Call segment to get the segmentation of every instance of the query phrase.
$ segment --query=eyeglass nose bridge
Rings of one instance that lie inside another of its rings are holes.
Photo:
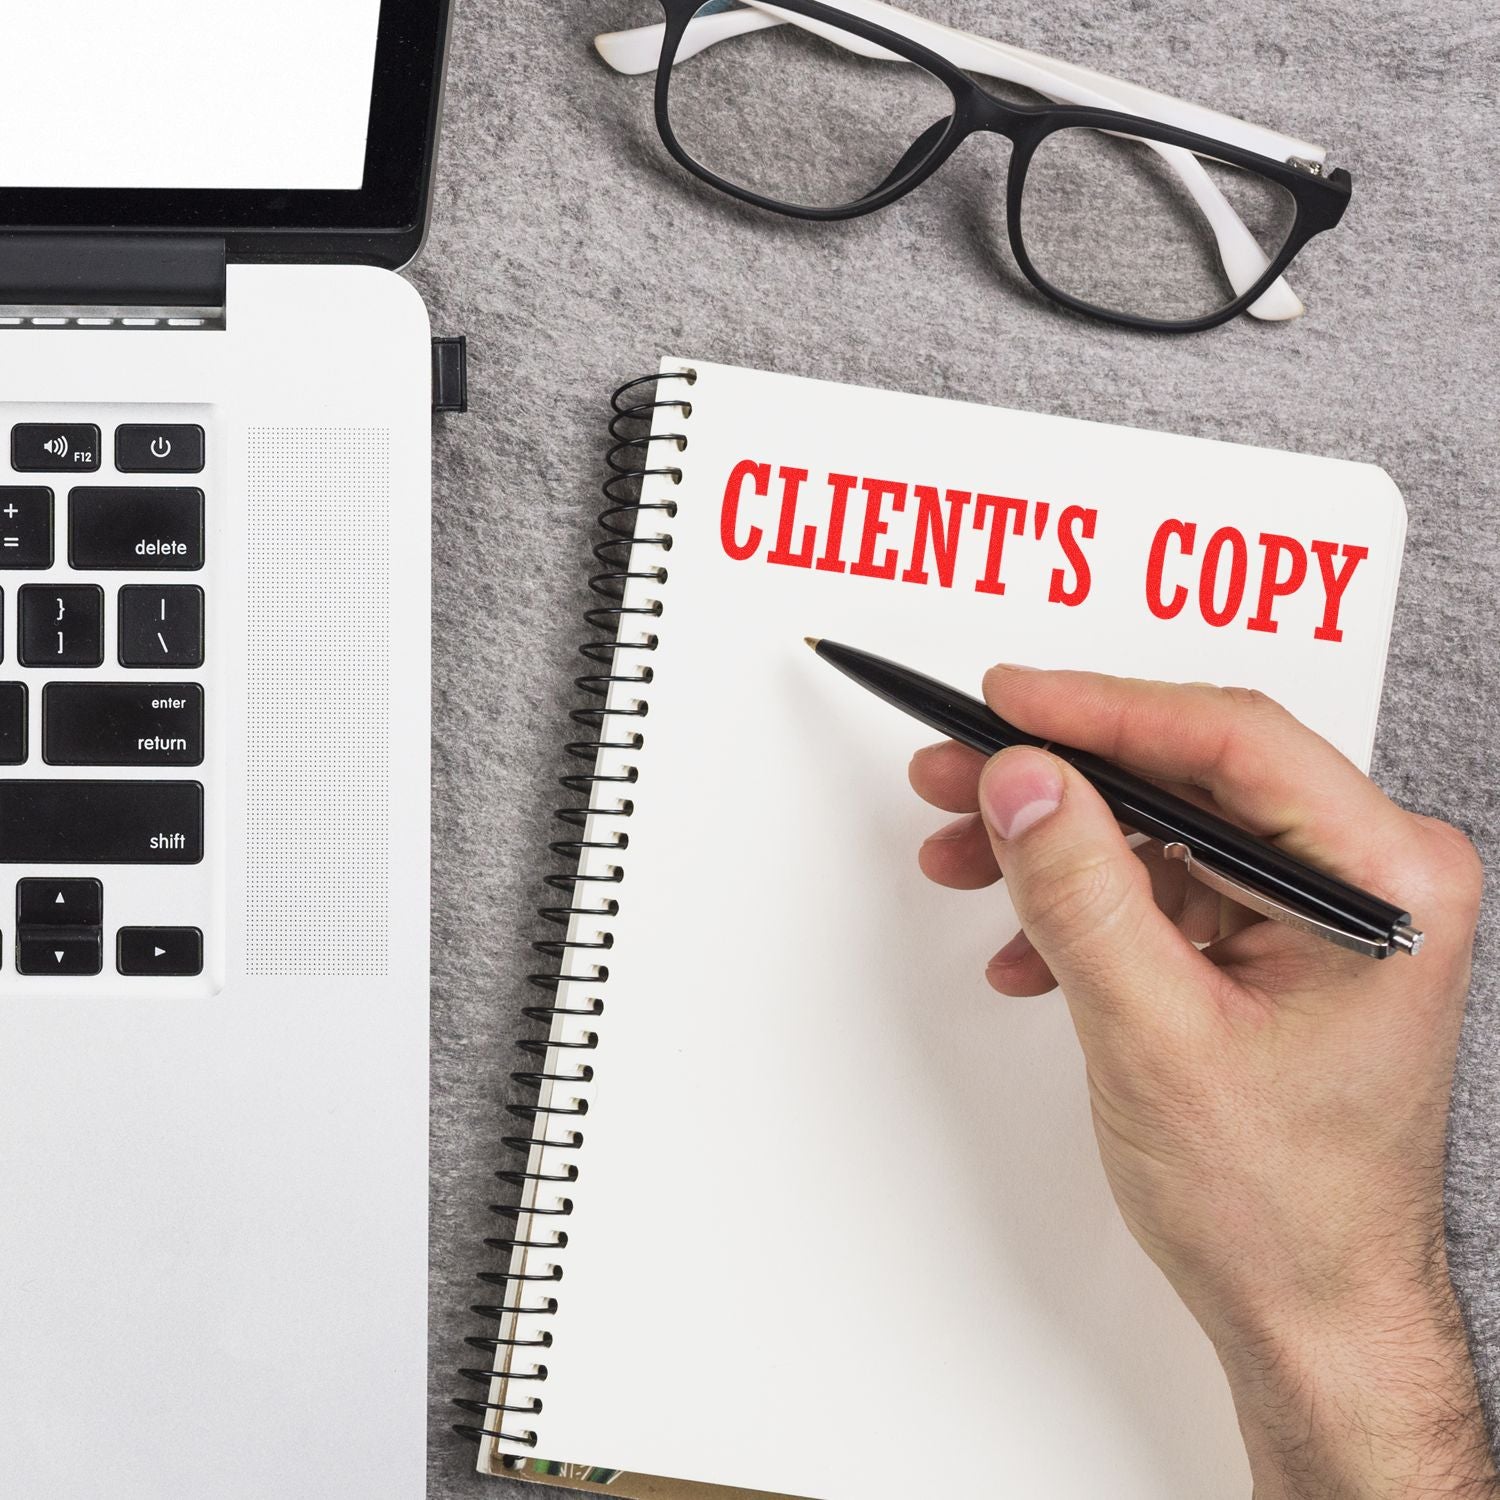
[[[1031,106],[1009,103],[970,80],[969,88],[956,98],[955,147],[967,136],[978,133],[998,134],[1008,139],[1016,150],[1027,155],[1048,131],[1046,106]]]
[[[1051,129],[1046,108],[1011,104],[965,78],[966,89],[959,86],[959,80],[949,80],[954,98],[954,114],[930,126],[912,144],[889,176],[873,190],[867,202],[880,202],[896,188],[895,196],[901,196],[938,172],[972,135],[998,135],[1010,143],[1006,196],[1009,211],[1011,240],[1014,247],[1021,189],[1031,157]]]
[[[939,171],[970,137],[978,134],[1002,136],[1010,145],[1006,192],[1013,226],[1019,207],[1020,191],[1030,159],[1039,144],[1052,130],[1048,108],[1014,104],[999,98],[967,78],[965,89],[950,81],[954,96],[954,115],[929,127],[908,149],[896,169],[870,195],[875,201],[905,178],[904,192]]]
[[[954,112],[932,123],[916,137],[886,177],[866,194],[861,206],[873,209],[904,195],[938,172],[972,134],[994,134],[1005,138],[1011,146],[1008,193],[1013,217],[1025,168],[1035,148],[1050,131],[1042,110],[1008,103],[966,79],[966,90],[949,81],[954,99]]]
[[[971,92],[959,90],[950,82],[955,104],[952,113],[933,122],[914,139],[886,177],[865,195],[864,202],[873,205],[888,202],[891,195],[902,196],[939,170],[970,136],[977,133],[1001,134],[1012,142],[1013,156],[1021,138],[1030,142],[1046,132],[1032,132],[1026,110],[1013,108],[975,85]]]

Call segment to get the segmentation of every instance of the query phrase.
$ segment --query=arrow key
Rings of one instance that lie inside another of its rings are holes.
[[[96,975],[102,969],[102,942],[100,929],[23,928],[18,931],[16,948],[17,970],[23,975],[62,976]]]
[[[59,879],[27,878],[17,882],[17,926],[80,927],[99,927],[102,922],[102,883],[96,878],[63,878]]]
[[[158,977],[199,975],[203,967],[202,931],[195,927],[127,927],[119,930],[117,941],[117,968],[121,974]]]

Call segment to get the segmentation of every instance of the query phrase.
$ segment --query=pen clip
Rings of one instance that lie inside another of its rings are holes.
[[[1392,942],[1376,943],[1325,923],[1287,906],[1264,893],[1242,883],[1199,858],[1183,842],[1164,843],[1163,852],[1167,858],[1182,861],[1190,875],[1203,884],[1258,914],[1364,955],[1377,958],[1388,957],[1393,951]]]

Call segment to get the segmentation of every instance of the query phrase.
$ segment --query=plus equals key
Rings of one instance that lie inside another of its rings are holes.
[[[53,492],[48,488],[37,486],[0,486],[0,569],[49,569],[53,562]]]

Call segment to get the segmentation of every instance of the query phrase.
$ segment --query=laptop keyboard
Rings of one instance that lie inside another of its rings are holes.
[[[214,654],[211,646],[215,463],[206,411],[110,406],[87,410],[0,407],[0,790],[0,883],[0,961],[0,987],[39,992],[87,979],[132,990],[128,981],[194,981],[183,990],[200,988],[217,931],[215,810],[221,789]]]

